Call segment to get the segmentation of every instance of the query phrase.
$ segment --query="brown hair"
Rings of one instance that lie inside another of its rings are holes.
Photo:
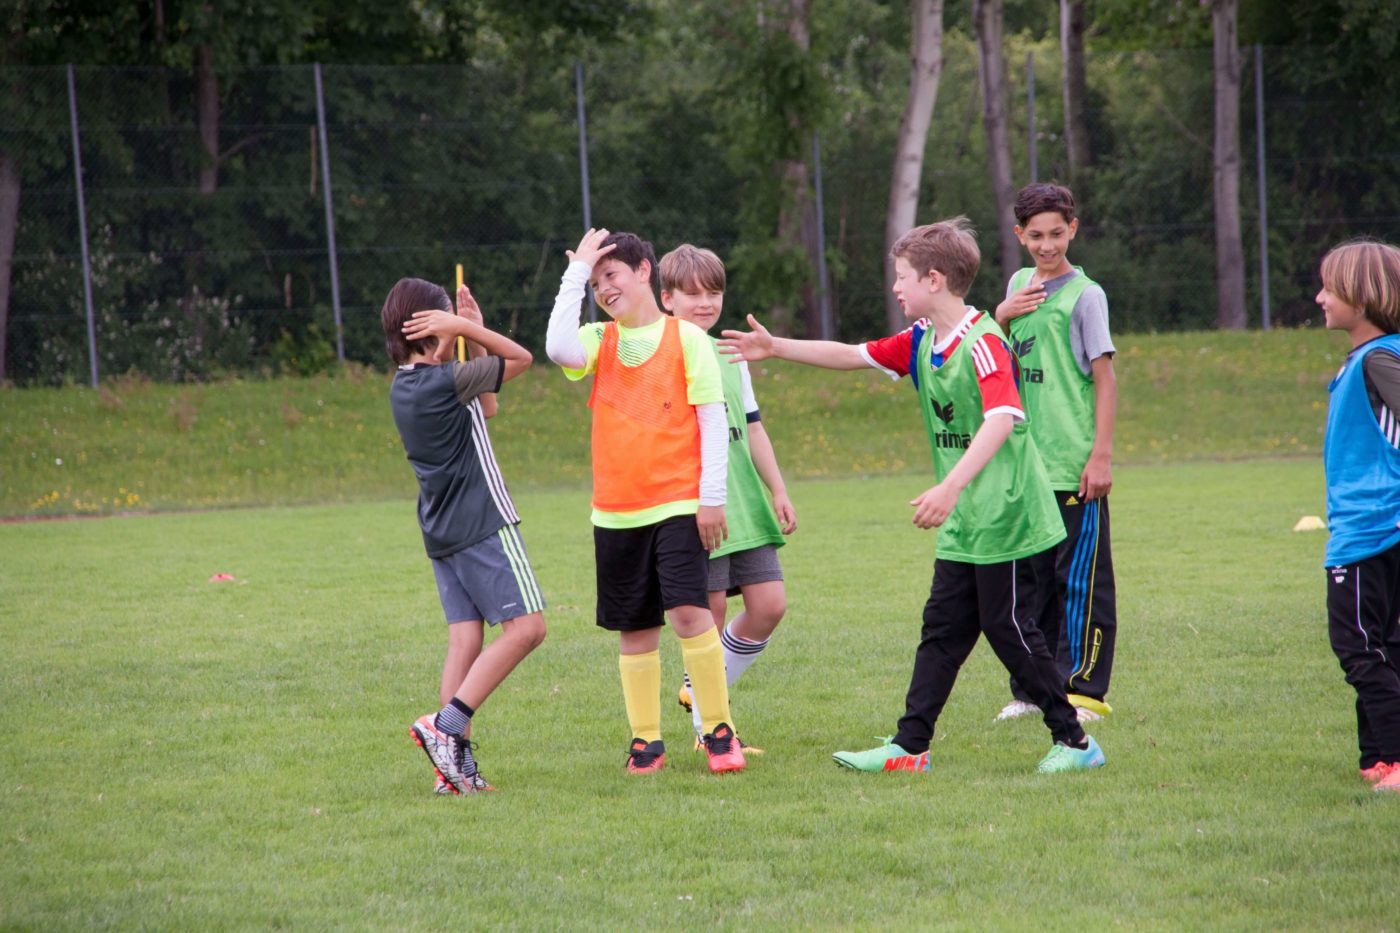
[[[652,244],[632,233],[619,232],[610,234],[600,246],[616,244],[616,249],[604,256],[600,261],[613,260],[621,261],[636,273],[641,263],[644,259],[649,263],[652,273],[648,283],[655,286],[656,280],[655,276],[658,265]]]
[[[452,306],[446,292],[442,287],[418,278],[402,278],[394,285],[386,298],[381,313],[387,352],[395,364],[403,365],[415,354],[432,352],[438,346],[436,337],[409,341],[403,334],[402,327],[415,312],[434,309],[452,312]]]
[[[696,287],[702,290],[724,292],[726,287],[726,276],[724,264],[713,251],[686,243],[679,246],[662,256],[659,264],[661,288],[666,291]]]
[[[949,291],[960,298],[968,293],[980,265],[980,253],[970,221],[964,215],[913,228],[898,239],[890,250],[890,258],[904,258],[921,277],[936,269],[947,278]]]
[[[1368,320],[1387,334],[1400,332],[1400,249],[1387,243],[1369,240],[1353,240],[1335,247],[1324,256],[1321,265],[1321,277],[1324,288],[1348,304],[1361,309]]]
[[[1024,227],[1031,218],[1039,214],[1049,212],[1059,212],[1067,224],[1076,218],[1076,206],[1074,196],[1068,187],[1052,183],[1034,183],[1020,189],[1013,206],[1013,212],[1018,224]]]

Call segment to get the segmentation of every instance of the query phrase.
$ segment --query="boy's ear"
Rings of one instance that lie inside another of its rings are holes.
[[[648,285],[652,285],[651,273],[652,269],[651,263],[646,259],[641,259],[636,270],[638,276],[645,279]]]
[[[1073,239],[1077,233],[1078,225],[1078,217],[1070,220],[1068,224],[1068,238]]]
[[[666,310],[670,311],[671,295],[672,294],[669,290],[663,289],[660,292],[660,299],[663,306]]]

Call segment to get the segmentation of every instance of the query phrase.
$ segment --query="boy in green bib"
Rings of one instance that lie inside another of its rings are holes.
[[[771,442],[762,421],[746,362],[720,366],[728,431],[728,460],[726,516],[728,536],[722,545],[709,551],[709,601],[723,650],[727,685],[731,688],[767,648],[771,637],[786,611],[785,587],[777,550],[798,523]],[[659,261],[662,305],[675,317],[692,323],[707,332],[720,320],[727,278],[724,265],[715,252],[686,243],[665,254]],[[692,715],[697,737],[704,734],[687,675],[678,700]],[[742,596],[742,612],[726,624],[729,596]],[[746,754],[761,753],[760,749],[745,744]]]
[[[1077,231],[1076,204],[1069,188],[1041,183],[1022,188],[1015,203],[1016,233],[1035,265],[1018,271],[1008,283],[1006,299],[997,307],[996,320],[1007,332],[1022,369],[1022,395],[1030,431],[1040,450],[1068,536],[1044,558],[1037,571],[1055,584],[1042,590],[1045,601],[1034,613],[1055,658],[1066,691],[1081,721],[1098,720],[1112,711],[1106,700],[1116,641],[1116,601],[1110,538],[1108,495],[1112,485],[1111,457],[1117,399],[1107,302],[1102,288],[1068,260],[1067,251]],[[1013,678],[1011,684],[1012,699],[996,718],[1000,722],[1037,711],[1029,695]]]
[[[1049,649],[1030,610],[1037,602],[1037,579],[1031,559],[1064,540],[1065,532],[1034,440],[1029,435],[1018,389],[1016,364],[994,319],[963,303],[980,264],[980,253],[966,217],[909,230],[890,250],[896,273],[893,290],[912,326],[894,336],[857,345],[773,337],[750,315],[751,332],[725,331],[720,350],[751,362],[771,357],[837,370],[881,369],[893,378],[909,376],[918,396],[939,482],[910,501],[916,528],[938,528],[936,560],[903,716],[894,735],[874,749],[833,754],[838,765],[866,772],[930,770],[929,747],[936,723],[963,663],[982,634],[1014,678],[1025,687],[1041,711],[1054,743],[1037,770],[1055,772],[1099,767],[1106,759],[1095,741],[1085,734],[1066,696]]]

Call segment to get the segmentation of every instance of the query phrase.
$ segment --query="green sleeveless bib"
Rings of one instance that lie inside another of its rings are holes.
[[[750,450],[748,426],[743,403],[740,367],[721,357],[720,369],[728,426],[728,458],[727,489],[725,513],[728,535],[723,545],[709,554],[712,558],[766,545],[783,546],[785,540],[765,488],[753,462]]]
[[[1021,363],[1021,393],[1030,428],[1040,450],[1053,490],[1076,490],[1096,438],[1094,381],[1083,373],[1075,359],[1070,341],[1070,321],[1075,305],[1085,289],[1096,283],[1075,266],[1078,273],[1033,312],[1012,320],[1010,327],[1012,348]],[[1035,269],[1023,268],[1014,275],[1011,282],[1012,290],[1026,286]]]
[[[952,513],[937,532],[937,557],[977,564],[997,563],[1026,557],[1047,549],[1067,537],[1060,514],[1035,443],[1023,422],[1018,424],[991,460],[963,490]],[[917,356],[920,405],[931,445],[936,475],[942,480],[963,455],[983,421],[982,400],[970,347],[986,333],[1004,339],[992,318],[983,314],[936,371],[930,364],[935,338],[932,327],[924,332]]]

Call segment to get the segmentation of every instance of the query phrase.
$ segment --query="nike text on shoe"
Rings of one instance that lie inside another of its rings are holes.
[[[834,761],[840,766],[860,771],[875,773],[889,771],[927,772],[932,768],[928,751],[913,755],[897,744],[892,743],[891,737],[885,737],[882,745],[865,751],[857,752],[839,751],[833,754]]]
[[[641,774],[658,772],[663,768],[665,759],[665,750],[664,743],[659,739],[649,743],[638,736],[632,740],[626,767],[627,772],[633,774]]]
[[[712,773],[721,773],[742,771],[747,765],[741,745],[728,723],[719,723],[713,732],[704,736],[709,768]]]
[[[1105,756],[1093,737],[1087,736],[1087,749],[1078,749],[1060,742],[1055,743],[1048,754],[1038,763],[1037,770],[1043,773],[1053,773],[1102,767],[1106,762]]]
[[[425,714],[410,726],[410,735],[423,750],[438,773],[459,793],[470,792],[467,780],[460,770],[460,752],[458,746],[461,741],[458,737],[448,735],[438,730],[434,723],[434,714]]]
[[[1040,713],[1040,708],[1032,703],[1017,699],[1013,699],[1003,707],[993,721],[998,722],[1008,721],[1035,713]]]

